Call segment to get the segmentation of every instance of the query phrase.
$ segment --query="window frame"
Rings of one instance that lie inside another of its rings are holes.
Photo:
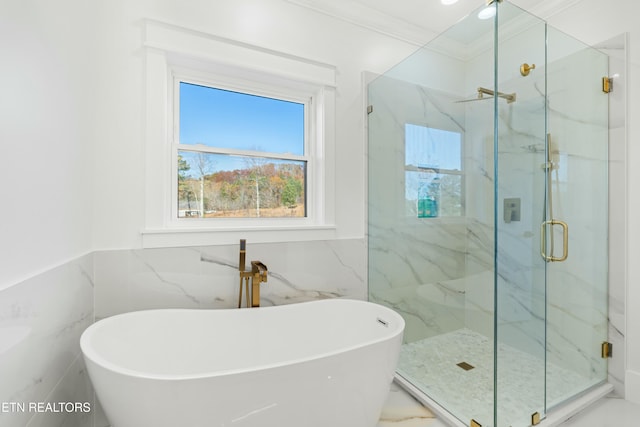
[[[142,248],[198,246],[237,244],[239,237],[254,243],[332,240],[339,238],[335,221],[335,169],[336,83],[337,69],[334,65],[203,32],[149,19],[144,22],[144,47],[143,54],[145,69],[143,151],[144,164],[141,173],[144,177],[144,218],[140,236]],[[307,195],[307,218],[258,218],[252,221],[248,218],[200,218],[177,221],[177,169],[177,153],[173,156],[174,72],[199,80],[210,81],[230,87],[239,81],[262,94],[274,93],[297,98],[302,94],[311,100],[308,116],[307,154],[312,162],[307,164],[307,185],[314,186]]]
[[[313,129],[310,117],[315,116],[314,105],[314,93],[307,91],[293,90],[289,87],[266,86],[255,81],[211,74],[203,75],[174,66],[172,73],[173,80],[170,103],[172,107],[171,144],[172,180],[171,197],[172,201],[170,224],[177,227],[201,226],[222,226],[255,227],[284,222],[302,223],[312,223],[317,215],[315,208],[318,195],[318,183],[309,178],[316,176],[315,158],[310,155],[318,144]],[[178,214],[178,151],[186,151],[200,153],[246,156],[272,159],[301,161],[306,163],[305,186],[305,217],[265,217],[261,218],[245,217],[221,218],[180,218]],[[304,128],[303,155],[216,147],[200,144],[180,144],[180,86],[182,82],[201,86],[296,103],[304,105]]]

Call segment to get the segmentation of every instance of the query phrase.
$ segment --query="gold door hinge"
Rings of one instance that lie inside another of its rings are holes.
[[[540,423],[541,419],[540,413],[536,412],[532,414],[531,419],[531,425],[537,425]]]
[[[606,76],[602,78],[602,90],[604,93],[608,93],[612,92],[613,88],[613,79],[607,76]]]
[[[482,425],[473,419],[470,422],[470,427],[482,427]]]
[[[601,353],[601,357],[604,358],[611,358],[612,356],[612,344],[608,342],[603,342],[602,344]]]
[[[367,114],[371,114],[373,111],[373,105],[369,105],[368,107],[367,105]]]

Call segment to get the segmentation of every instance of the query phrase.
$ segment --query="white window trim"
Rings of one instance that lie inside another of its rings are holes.
[[[142,232],[142,247],[167,247],[212,245],[237,243],[239,237],[256,243],[267,242],[318,240],[335,239],[335,116],[335,66],[329,65],[252,45],[155,21],[147,20],[145,24],[146,95],[145,162],[145,226]],[[175,199],[177,168],[174,140],[174,104],[173,96],[176,78],[192,82],[200,81],[209,86],[233,89],[246,92],[248,87],[263,96],[271,93],[276,98],[306,100],[310,108],[305,108],[310,117],[306,138],[305,156],[309,156],[308,167],[307,218],[274,218],[252,219],[247,218],[195,219],[181,220],[176,217]]]
[[[211,73],[199,75],[181,68],[172,68],[171,104],[173,105],[172,146],[171,192],[169,196],[174,202],[171,206],[172,210],[169,225],[176,228],[230,228],[252,228],[268,226],[268,223],[278,227],[285,223],[294,226],[311,226],[324,216],[320,209],[323,205],[322,177],[314,153],[310,152],[315,147],[319,152],[323,151],[323,141],[315,131],[315,124],[309,116],[316,116],[315,111],[317,107],[323,108],[322,102],[315,99],[320,96],[317,89],[313,87],[292,90],[286,87],[276,87],[272,84],[264,85],[255,80],[243,80],[230,76]],[[178,218],[176,201],[177,197],[177,155],[179,150],[207,152],[214,154],[228,154],[251,155],[259,157],[301,161],[305,161],[307,165],[306,207],[307,217],[303,218],[191,218]],[[198,145],[185,145],[179,143],[179,102],[177,94],[180,82],[184,82],[233,91],[295,102],[305,105],[304,155],[296,155],[244,150],[227,149]]]

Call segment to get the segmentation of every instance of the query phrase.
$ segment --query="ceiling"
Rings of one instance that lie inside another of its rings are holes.
[[[448,6],[442,5],[440,0],[286,0],[288,1],[320,12],[406,41],[421,46],[469,14],[486,5],[486,0],[460,0],[455,4]],[[509,0],[509,2],[543,19],[547,19],[551,16],[577,3],[582,0]]]

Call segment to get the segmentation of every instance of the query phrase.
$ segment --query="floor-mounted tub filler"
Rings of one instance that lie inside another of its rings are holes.
[[[388,308],[369,302],[341,299],[326,300],[272,307],[216,310],[164,309],[126,313],[100,320],[88,328],[81,337],[81,347],[91,381],[112,427],[143,427],[249,426],[370,427],[376,424],[393,378],[403,337],[404,322],[401,316]]]

